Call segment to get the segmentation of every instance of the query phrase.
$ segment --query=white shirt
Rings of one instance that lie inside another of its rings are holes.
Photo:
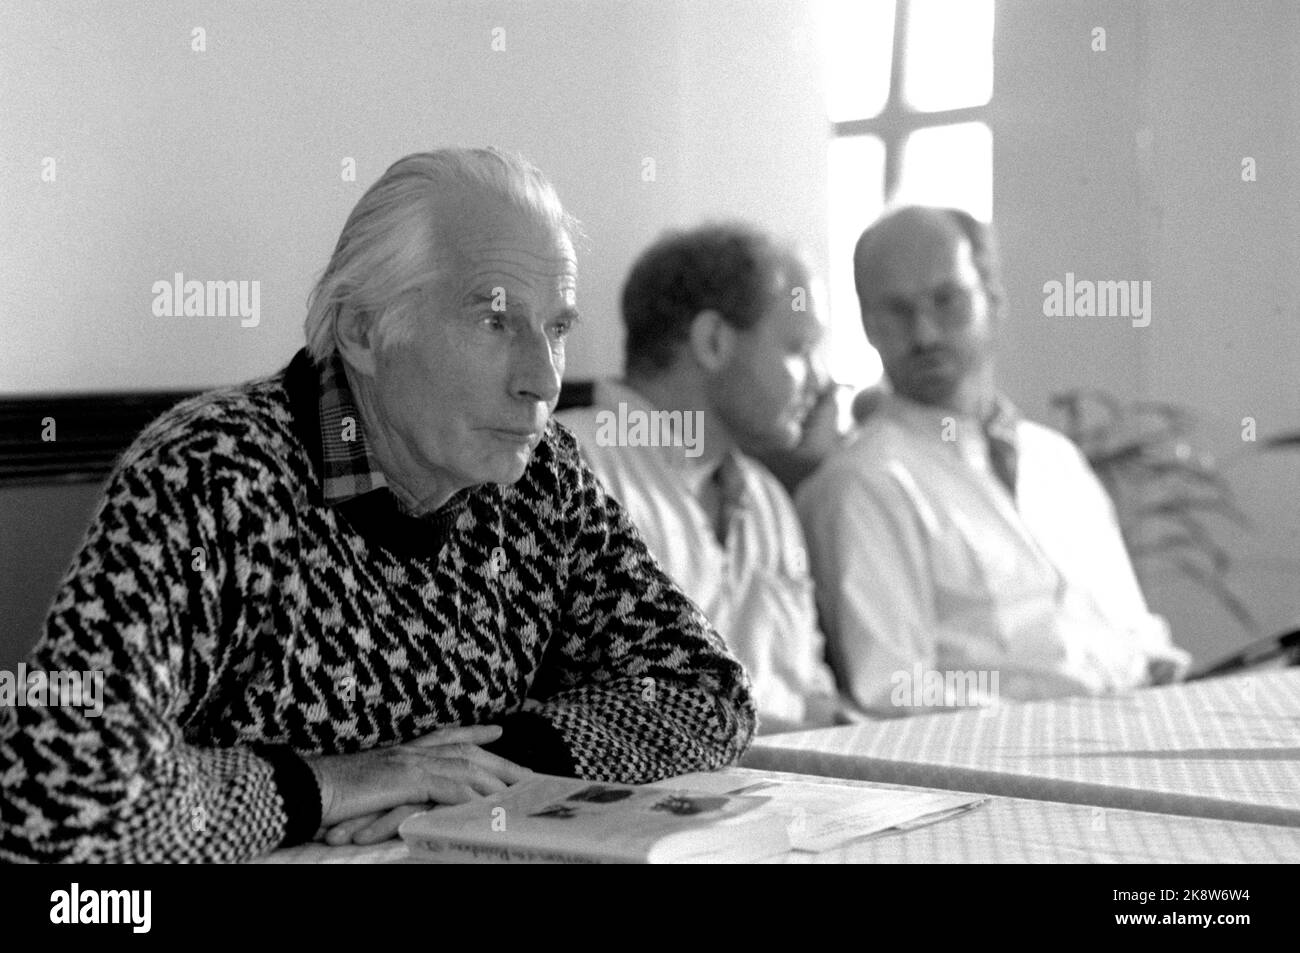
[[[583,454],[608,491],[625,509],[665,571],[706,614],[750,675],[763,732],[802,726],[810,718],[829,724],[829,703],[835,694],[834,679],[823,657],[824,639],[817,625],[815,602],[802,531],[789,496],[771,474],[753,460],[737,453],[745,488],[743,500],[728,528],[725,547],[719,543],[701,496],[718,461],[706,464],[686,446],[629,446],[610,441],[622,402],[626,413],[648,413],[654,409],[635,390],[604,380],[594,388],[593,406],[563,411],[555,417],[575,433]],[[816,709],[808,709],[812,696],[822,696]]]
[[[1017,493],[1014,501],[989,465],[986,439],[976,420],[889,395],[848,445],[839,449],[797,491],[797,507],[806,532],[831,661],[846,692],[862,707],[883,714],[902,714],[900,707],[922,703],[916,673],[997,673],[997,696],[1013,700],[1122,691],[1144,683],[1149,658],[1162,657],[1186,666],[1188,654],[1172,646],[1164,620],[1148,611],[1122,540],[1111,501],[1076,446],[1054,430],[1021,419],[1015,427],[1019,451]],[[952,699],[950,690],[944,704],[985,704],[997,698]]]

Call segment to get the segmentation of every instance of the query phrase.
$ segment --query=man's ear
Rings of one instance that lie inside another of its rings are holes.
[[[353,370],[368,376],[373,376],[376,369],[376,355],[375,344],[377,336],[374,332],[375,322],[369,314],[352,309],[345,309],[338,317],[335,327],[336,344],[342,357]]]
[[[991,290],[986,287],[984,291],[990,312],[991,325],[995,333],[1001,332],[1007,319],[1006,297],[998,291]]]
[[[707,309],[698,313],[692,322],[690,330],[690,344],[692,353],[696,361],[707,371],[716,372],[728,364],[735,349],[737,330],[726,321],[717,310]]]
[[[877,333],[878,329],[875,317],[869,313],[863,312],[861,315],[861,321],[864,332],[869,344],[874,348],[876,347]]]

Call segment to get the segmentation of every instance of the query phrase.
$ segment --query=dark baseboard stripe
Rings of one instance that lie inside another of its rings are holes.
[[[146,425],[177,403],[200,391],[188,391],[104,392],[73,394],[40,394],[0,397],[0,485],[98,481],[106,477],[118,457]]]

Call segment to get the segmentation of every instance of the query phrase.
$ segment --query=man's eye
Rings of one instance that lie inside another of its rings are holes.
[[[569,336],[575,329],[580,322],[577,318],[562,318],[552,322],[551,329],[552,334],[557,340],[561,340]]]
[[[493,312],[484,317],[483,322],[493,330],[504,330],[506,327],[506,319],[504,314]]]

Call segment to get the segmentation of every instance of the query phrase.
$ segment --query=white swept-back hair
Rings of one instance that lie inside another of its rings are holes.
[[[434,268],[439,198],[472,190],[505,200],[525,214],[565,235],[573,245],[582,237],[579,223],[564,209],[552,184],[539,169],[520,155],[491,148],[448,148],[408,155],[392,164],[359,200],[346,221],[328,265],[310,293],[304,326],[307,349],[315,362],[324,364],[337,351],[337,324],[342,314],[356,312],[375,322],[378,341],[384,347],[409,339],[414,329],[410,294],[436,277]]]

